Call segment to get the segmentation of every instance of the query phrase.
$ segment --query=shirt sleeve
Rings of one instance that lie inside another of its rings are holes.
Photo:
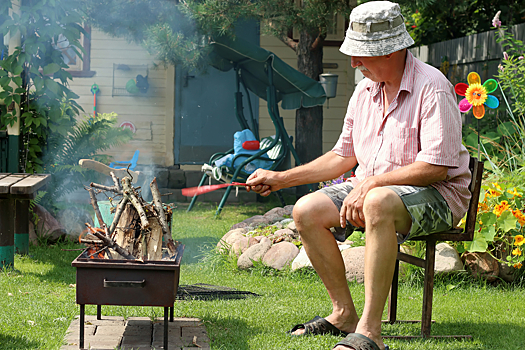
[[[459,167],[459,155],[461,148],[461,139],[462,125],[460,112],[455,98],[451,91],[445,90],[433,90],[424,96],[420,132],[420,138],[421,150],[416,157],[416,161],[423,161],[431,164],[452,167]]]
[[[355,156],[354,146],[353,141],[353,126],[355,111],[356,111],[357,97],[358,93],[356,89],[349,102],[343,126],[342,131],[337,142],[333,148],[332,151],[338,155],[344,157],[351,157]]]

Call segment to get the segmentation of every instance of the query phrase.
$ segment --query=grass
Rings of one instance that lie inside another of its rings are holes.
[[[188,214],[181,208],[174,211],[173,236],[186,245],[181,270],[180,284],[208,283],[256,293],[261,296],[235,300],[181,301],[175,304],[176,317],[197,317],[203,320],[214,349],[244,350],[249,349],[331,349],[339,338],[326,336],[291,338],[284,333],[295,324],[306,321],[316,315],[327,316],[331,311],[330,301],[322,283],[316,274],[308,270],[275,272],[260,265],[248,272],[234,269],[234,260],[215,255],[212,251],[218,241],[231,225],[253,215],[260,214],[272,207],[272,203],[225,207],[220,218],[214,218],[215,207],[200,205]],[[45,247],[31,247],[29,257],[15,257],[15,271],[4,270],[0,275],[0,349],[60,349],[66,331],[73,317],[79,313],[75,300],[75,270],[70,263],[80,252],[65,249],[79,249],[79,245],[69,243]],[[474,341],[438,340],[419,340],[413,341],[387,340],[391,349],[415,350],[424,349],[485,349],[502,350],[523,349],[525,329],[525,289],[513,286],[489,285],[481,281],[461,276],[452,278],[438,278],[435,286],[433,317],[437,322],[432,327],[433,334],[472,334]],[[409,283],[401,284],[398,314],[401,319],[418,319],[421,312],[422,292],[420,279],[416,278]],[[135,307],[103,306],[103,315],[161,317],[164,309],[156,307]],[[383,335],[418,335],[419,325],[384,325]],[[358,311],[362,310],[364,290],[362,285],[349,283]],[[96,314],[95,306],[86,306],[86,314]]]

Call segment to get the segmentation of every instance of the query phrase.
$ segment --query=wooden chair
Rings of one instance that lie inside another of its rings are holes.
[[[423,259],[398,251],[396,265],[389,298],[388,313],[388,320],[383,322],[392,323],[398,322],[417,323],[421,322],[421,336],[386,336],[383,338],[395,338],[401,339],[438,337],[455,338],[473,338],[469,335],[447,336],[431,336],[432,309],[434,277],[436,242],[441,241],[472,241],[476,222],[477,211],[482,179],[484,164],[476,158],[471,157],[469,167],[472,174],[472,180],[469,188],[472,195],[467,213],[465,229],[458,228],[447,231],[437,233],[427,236],[413,238],[414,241],[426,241],[426,254],[425,259]],[[398,294],[399,260],[420,267],[424,269],[424,282],[422,320],[412,321],[397,320],[397,298]]]

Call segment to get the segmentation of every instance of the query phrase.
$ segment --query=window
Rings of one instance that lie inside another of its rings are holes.
[[[84,49],[83,60],[79,57],[65,36],[60,35],[55,46],[56,49],[62,52],[63,61],[69,66],[68,72],[74,77],[90,77],[94,76],[96,72],[90,70],[90,53],[91,39],[90,41],[91,28],[87,25],[83,27],[88,35],[82,34],[80,40]],[[76,51],[82,53],[81,49]]]

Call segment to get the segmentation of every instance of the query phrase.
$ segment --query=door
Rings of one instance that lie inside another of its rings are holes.
[[[176,75],[176,85],[174,158],[176,164],[203,164],[208,162],[211,155],[218,152],[225,152],[233,147],[233,136],[235,132],[241,130],[240,126],[235,115],[234,102],[234,94],[236,90],[235,72],[231,70],[227,72],[222,72],[210,66],[207,73],[200,74],[186,71],[177,66]],[[244,39],[259,44],[259,34],[258,25],[254,22],[246,22],[238,27],[238,35]],[[255,119],[258,120],[258,99],[254,94],[250,93],[251,104]],[[244,115],[250,120],[249,106],[245,90],[241,89],[243,96]]]

